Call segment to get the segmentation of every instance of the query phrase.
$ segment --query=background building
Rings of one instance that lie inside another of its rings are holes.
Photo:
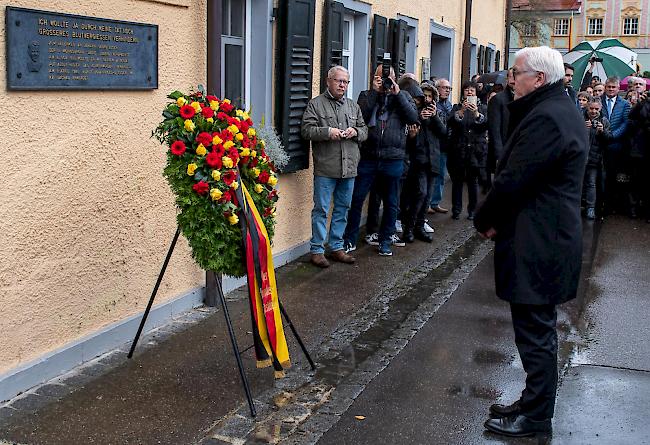
[[[309,98],[321,92],[323,74],[332,62],[352,68],[351,98],[369,86],[371,71],[386,48],[393,49],[398,70],[415,72],[419,77],[450,77],[458,98],[466,2],[377,0],[369,3],[353,0],[326,2],[322,0],[163,0],[78,1],[0,0],[3,16],[8,6],[158,25],[158,88],[135,91],[99,89],[83,91],[18,91],[8,89],[6,75],[0,81],[0,99],[5,105],[0,121],[4,144],[0,158],[5,169],[0,181],[2,223],[0,263],[0,400],[6,399],[132,338],[176,228],[174,198],[162,175],[166,149],[149,136],[160,120],[168,92],[205,85],[209,65],[219,67],[211,76],[219,96],[228,96],[251,110],[255,121],[275,122],[292,159],[279,184],[280,195],[274,251],[277,266],[308,252],[312,198],[312,176],[308,146],[296,137],[302,112]],[[149,328],[203,301],[205,275],[193,262],[183,239],[174,252],[150,319]],[[471,33],[476,49],[476,70],[497,68],[505,37],[505,0],[474,1]],[[5,16],[0,22],[1,52],[7,52],[7,26]],[[226,290],[243,283],[226,279]],[[0,70],[7,72],[7,59],[0,58]],[[213,15],[208,19],[208,1],[213,2]]]

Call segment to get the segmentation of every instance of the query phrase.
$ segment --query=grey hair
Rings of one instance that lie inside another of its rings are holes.
[[[331,79],[334,74],[338,71],[344,72],[348,77],[349,79],[349,73],[348,69],[342,66],[338,65],[337,65],[330,68],[327,73],[327,78]]]
[[[617,76],[611,76],[606,79],[605,84],[611,84],[616,83],[614,84],[620,85],[620,78]]]
[[[564,63],[561,55],[558,51],[546,46],[541,46],[537,47],[526,47],[518,51],[515,55],[515,59],[522,57],[524,60],[524,66],[528,69],[534,71],[545,73],[546,84],[554,83],[563,79],[565,75]]]
[[[448,79],[444,78],[439,78],[435,80],[434,86],[437,88],[439,87],[441,82],[443,81],[447,81],[445,82],[450,83]]]

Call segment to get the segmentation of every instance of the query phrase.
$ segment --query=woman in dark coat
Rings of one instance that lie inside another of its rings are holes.
[[[584,178],[583,189],[583,197],[585,204],[587,219],[594,220],[596,215],[595,209],[598,196],[602,190],[603,166],[603,157],[608,142],[611,137],[610,125],[608,119],[602,115],[602,103],[600,99],[596,98],[591,98],[587,104],[584,111],[584,116],[587,132],[589,136],[589,152],[587,165]]]
[[[454,105],[448,124],[450,135],[450,140],[447,165],[452,184],[452,215],[453,219],[459,219],[463,207],[462,200],[464,183],[468,185],[468,219],[473,220],[477,200],[479,179],[484,184],[487,178],[488,129],[487,114],[487,107],[479,102],[476,96],[476,84],[471,82],[463,83],[461,103]]]

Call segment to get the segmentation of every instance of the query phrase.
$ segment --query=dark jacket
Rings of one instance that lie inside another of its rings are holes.
[[[460,104],[454,105],[448,121],[449,137],[450,137],[447,166],[452,181],[464,181],[471,169],[474,174],[479,174],[484,179],[487,162],[487,132],[488,128],[487,119],[487,106],[478,103],[479,118],[476,118],[471,112],[465,112],[463,118],[459,117],[458,112],[461,108]]]
[[[396,95],[390,95],[380,94],[373,90],[367,90],[360,93],[358,101],[364,120],[368,128],[368,139],[361,145],[361,159],[375,159],[396,160],[405,158],[406,135],[405,126],[418,123],[418,114],[414,101],[407,92],[401,91]]]
[[[488,149],[487,166],[489,172],[494,172],[496,167],[496,163],[503,152],[503,148],[507,138],[507,134],[509,117],[508,104],[514,100],[514,93],[510,87],[506,87],[506,89],[493,97],[488,104],[488,109],[487,113],[488,121]]]
[[[473,223],[482,234],[492,227],[496,230],[495,245],[495,278],[497,295],[507,301],[523,304],[559,304],[575,297],[578,285],[582,258],[582,228],[580,210],[582,184],[588,155],[588,142],[582,118],[560,82],[542,87],[510,104],[510,135],[497,169],[492,188],[479,208]]]
[[[592,128],[586,128],[589,139],[589,152],[587,165],[590,167],[598,167],[602,166],[603,156],[608,142],[611,137],[610,125],[608,120],[601,115],[599,118],[592,120]],[[594,122],[602,122],[604,128],[604,132],[598,132],[596,128],[593,125]],[[584,121],[591,120],[588,115],[586,110],[583,114]]]
[[[630,143],[628,156],[633,159],[638,159],[643,158],[650,159],[650,99],[636,104],[629,113],[629,139]]]
[[[453,107],[449,99],[443,100],[445,101],[439,100],[437,103],[437,107],[439,116],[445,124],[447,124],[452,111]],[[447,125],[447,135],[440,140],[440,149],[441,153],[447,153],[449,150],[449,128]]]

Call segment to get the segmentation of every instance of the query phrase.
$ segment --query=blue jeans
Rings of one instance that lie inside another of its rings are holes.
[[[434,181],[433,188],[430,205],[432,208],[438,206],[442,200],[444,188],[445,181],[445,177],[447,173],[447,167],[446,169],[447,159],[447,154],[442,152],[440,154],[440,174],[435,177]]]
[[[400,182],[404,164],[402,160],[362,160],[358,166],[358,175],[355,181],[351,205],[348,216],[348,221],[344,237],[346,242],[356,245],[358,239],[362,208],[369,191],[377,178],[378,190],[384,204],[383,214],[379,234],[379,242],[388,241],[395,232],[395,223],[399,208],[399,198]]]
[[[314,176],[314,193],[313,197],[314,205],[311,215],[312,223],[312,237],[310,241],[310,252],[314,254],[321,254],[325,252],[325,242],[327,234],[327,219],[331,201],[334,196],[334,206],[330,226],[328,243],[331,251],[342,250],[344,245],[343,234],[346,227],[348,211],[350,207],[355,178],[331,178],[320,176]]]

